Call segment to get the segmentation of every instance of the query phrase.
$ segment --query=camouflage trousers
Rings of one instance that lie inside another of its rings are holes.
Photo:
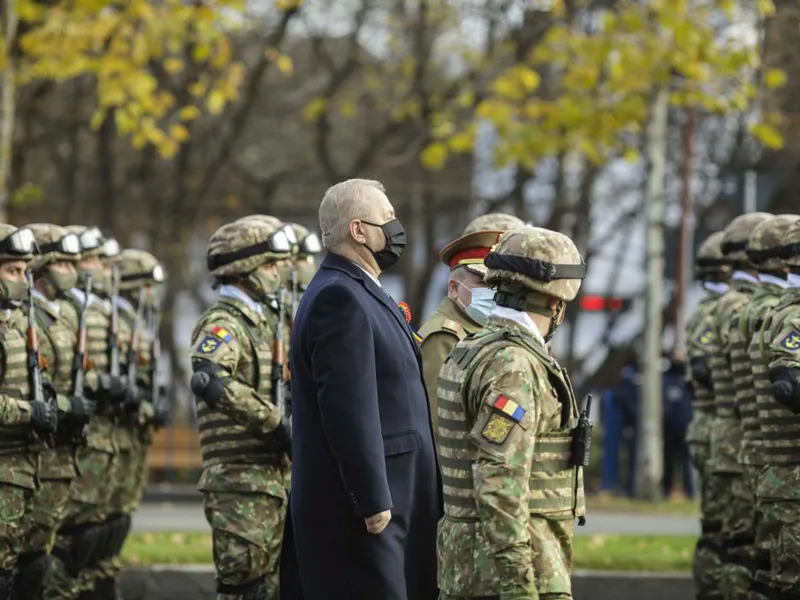
[[[218,585],[217,600],[243,600],[244,594],[234,588],[262,580],[266,583],[266,599],[273,600],[278,598],[279,560],[287,506],[288,489],[283,498],[264,493],[230,492],[203,492],[205,516],[212,530],[213,544],[213,555]]]
[[[5,483],[0,483],[0,571],[9,572],[13,570],[17,562],[17,558],[21,552],[30,526],[33,506],[33,490]]]
[[[698,410],[694,414],[693,418],[687,429],[686,438],[691,464],[699,473],[703,473],[710,456],[710,448],[711,426],[714,418],[712,414]]]
[[[718,600],[723,598],[720,586],[723,576],[723,563],[721,559],[722,545],[722,520],[725,507],[724,500],[724,488],[725,484],[724,479],[711,473],[701,476],[700,490],[701,495],[702,527],[703,531],[696,547],[693,563],[693,573],[698,600]]]
[[[797,483],[800,479],[800,465],[772,466],[765,468],[759,480],[758,491],[758,505],[762,516],[759,526],[759,538],[765,539],[770,551],[770,570],[759,570],[756,575],[756,587],[762,588],[766,587],[785,596],[800,598],[800,490]]]
[[[83,445],[76,452],[76,462],[79,476],[71,483],[66,520],[58,533],[52,554],[53,558],[45,580],[43,600],[74,600],[84,591],[90,590],[93,585],[93,577],[89,565],[99,543],[98,528],[108,516],[108,509],[113,489],[114,455],[102,450]]]
[[[741,476],[728,477],[729,485],[726,491],[728,502],[723,515],[723,543],[725,547],[725,557],[721,587],[726,600],[743,600],[747,598],[748,592],[759,564],[767,558],[756,545],[756,529],[761,519],[760,511],[756,507],[756,491],[762,467],[745,465]]]

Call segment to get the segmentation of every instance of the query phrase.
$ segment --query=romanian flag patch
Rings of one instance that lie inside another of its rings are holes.
[[[225,329],[221,327],[217,326],[212,329],[212,333],[219,338],[226,342],[231,342],[233,338],[231,334]]]
[[[492,406],[511,417],[514,421],[519,422],[521,421],[526,413],[526,411],[516,403],[504,395],[500,394]]]

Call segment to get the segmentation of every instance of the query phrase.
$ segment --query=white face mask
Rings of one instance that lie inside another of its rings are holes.
[[[795,288],[800,287],[800,274],[790,273],[787,276],[787,282],[789,286]]]
[[[465,306],[459,302],[460,306],[471,319],[483,327],[488,321],[489,317],[496,307],[494,300],[494,290],[482,287],[476,288],[469,288],[461,282],[457,282],[459,286],[469,290],[471,298],[469,304]]]

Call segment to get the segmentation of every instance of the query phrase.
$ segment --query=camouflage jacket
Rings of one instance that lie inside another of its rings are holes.
[[[513,585],[526,585],[533,581],[540,594],[570,594],[571,584],[573,518],[585,514],[582,470],[570,464],[571,430],[577,419],[577,406],[567,375],[549,355],[544,342],[513,321],[493,316],[483,330],[459,343],[445,363],[439,379],[438,392],[439,425],[438,442],[445,501],[445,518],[440,524],[437,546],[440,590],[451,596],[493,596]]]

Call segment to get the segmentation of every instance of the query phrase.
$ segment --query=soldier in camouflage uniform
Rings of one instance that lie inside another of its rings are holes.
[[[790,271],[787,277],[791,287],[786,290],[773,310],[767,317],[759,335],[760,369],[753,369],[759,392],[757,398],[759,424],[763,441],[762,449],[767,466],[758,480],[757,501],[761,516],[760,537],[767,537],[770,551],[770,572],[759,570],[750,597],[763,600],[800,598],[800,484],[800,447],[797,442],[800,429],[800,340],[800,240],[800,227],[796,223],[787,233],[783,241],[782,256]]]
[[[5,224],[0,224],[0,315],[0,348],[2,358],[0,378],[0,495],[0,600],[11,600],[13,572],[31,526],[34,506],[33,499],[39,476],[39,452],[45,447],[33,433],[44,435],[54,434],[57,426],[57,411],[51,404],[30,401],[29,374],[26,365],[26,335],[24,314],[14,303],[25,299],[27,294],[25,275],[28,262],[32,259],[35,245],[33,232],[29,229],[21,229]]]
[[[437,428],[437,412],[436,408],[437,388],[436,384],[439,372],[447,356],[459,341],[476,332],[486,324],[489,315],[494,308],[493,292],[485,285],[484,278],[486,268],[483,261],[502,233],[526,225],[515,216],[499,213],[493,213],[476,218],[468,224],[461,236],[443,248],[440,254],[440,260],[450,268],[450,275],[446,297],[442,299],[434,314],[423,324],[418,333],[422,339],[423,371],[428,391],[434,432]]]
[[[734,479],[724,517],[723,526],[728,559],[723,577],[728,587],[725,597],[729,600],[745,599],[754,575],[758,569],[768,568],[769,555],[763,539],[757,548],[756,531],[760,520],[755,501],[757,482],[764,465],[754,384],[750,347],[754,331],[759,328],[765,316],[777,303],[781,294],[787,286],[785,265],[781,257],[783,239],[787,231],[799,218],[794,215],[778,215],[759,224],[750,235],[747,248],[747,257],[758,270],[760,284],[750,300],[734,315],[730,330],[728,351],[735,390],[735,416],[740,419],[741,441],[739,459],[744,477]]]
[[[720,296],[728,291],[731,268],[722,253],[723,232],[718,232],[708,237],[700,246],[696,262],[696,276],[702,282],[707,294],[687,324],[687,332],[688,380],[692,393],[693,417],[687,432],[687,441],[691,462],[700,475],[701,518],[702,532],[695,550],[693,570],[698,600],[709,600],[722,597],[719,587],[722,565],[720,558],[722,521],[718,499],[723,494],[720,488],[721,480],[707,471],[714,401],[709,360],[708,344],[711,340],[704,322],[715,312]]]
[[[27,226],[35,235],[39,253],[29,265],[35,276],[34,300],[36,307],[35,315],[41,355],[46,365],[45,374],[56,392],[59,411],[59,427],[54,439],[55,449],[42,449],[39,455],[39,488],[34,497],[32,523],[19,558],[15,577],[13,599],[37,599],[47,570],[50,552],[57,532],[66,516],[71,482],[76,475],[73,458],[76,445],[81,439],[84,426],[88,423],[94,409],[94,403],[83,397],[73,394],[73,359],[77,333],[64,317],[56,300],[77,284],[77,274],[74,266],[79,257],[80,243],[77,236],[56,225],[46,224],[35,224]]]
[[[290,475],[288,419],[273,402],[272,353],[277,315],[274,299],[282,284],[279,268],[285,267],[291,256],[292,245],[283,227],[276,227],[265,220],[250,219],[224,225],[209,240],[207,263],[219,290],[218,302],[203,314],[194,329],[191,355],[194,373],[191,384],[198,403],[198,418],[204,467],[198,487],[203,492],[205,515],[212,529],[218,600],[263,600],[277,598],[278,562],[286,512]]]
[[[730,358],[730,332],[739,312],[751,299],[759,285],[756,269],[748,259],[746,252],[750,234],[756,226],[773,217],[766,213],[749,213],[736,218],[725,228],[722,246],[723,256],[730,261],[733,271],[730,288],[718,301],[715,311],[707,316],[703,322],[701,334],[706,337],[712,388],[714,392],[714,417],[711,429],[709,462],[706,472],[719,481],[720,486],[719,493],[710,509],[713,515],[721,515],[723,529],[720,538],[722,546],[720,555],[723,565],[721,574],[720,589],[725,595],[746,593],[747,589],[736,589],[736,581],[725,576],[734,573],[727,565],[732,562],[732,556],[728,556],[728,545],[736,543],[735,531],[725,530],[727,512],[735,502],[734,493],[740,493],[742,486],[742,468],[739,461],[742,433],[738,419],[735,414],[735,391]]]
[[[127,249],[111,259],[120,273],[120,294],[118,298],[120,330],[119,338],[121,353],[124,358],[128,392],[125,402],[117,408],[115,431],[116,457],[114,473],[114,487],[105,526],[114,532],[113,539],[98,567],[99,573],[94,589],[97,600],[113,600],[117,597],[117,578],[123,569],[119,557],[130,529],[132,516],[138,508],[147,478],[147,448],[151,438],[151,428],[165,420],[165,415],[156,413],[156,406],[143,400],[149,398],[150,380],[149,366],[152,358],[152,342],[148,336],[145,310],[155,301],[155,285],[163,281],[163,269],[154,256],[143,250]],[[135,375],[132,382],[128,367],[132,358],[135,364]],[[131,344],[135,337],[139,342],[131,355]]]
[[[315,258],[322,250],[321,242],[317,234],[296,223],[287,223],[293,231],[297,240],[293,252],[292,267],[289,271],[289,287],[292,297],[293,310],[296,310],[299,301],[317,270]]]
[[[66,521],[58,534],[52,554],[53,559],[45,581],[44,600],[75,600],[83,593],[88,598],[99,574],[98,566],[113,543],[115,531],[106,524],[113,487],[114,460],[116,455],[114,414],[118,405],[125,400],[125,380],[121,377],[111,376],[109,372],[109,331],[111,310],[108,299],[111,286],[110,271],[102,260],[117,253],[119,248],[109,243],[98,229],[71,225],[67,230],[78,235],[81,242],[81,259],[77,264],[79,286],[71,290],[59,304],[61,310],[77,332],[86,299],[85,286],[87,277],[91,277],[92,288],[87,315],[87,346],[89,369],[86,375],[86,392],[97,404],[96,411],[85,431],[85,444],[78,447],[75,458],[79,476],[72,482]]]
[[[437,541],[438,581],[442,600],[461,598],[497,598],[501,600],[571,599],[571,580],[573,521],[584,514],[583,472],[572,455],[572,431],[577,422],[578,408],[567,373],[547,354],[546,342],[563,319],[567,303],[576,297],[586,268],[572,240],[559,233],[529,226],[506,232],[486,259],[486,282],[496,289],[497,308],[483,329],[459,343],[444,363],[438,382],[438,447],[444,490],[445,518],[440,522]]]

